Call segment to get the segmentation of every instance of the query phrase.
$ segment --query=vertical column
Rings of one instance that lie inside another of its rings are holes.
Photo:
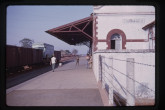
[[[104,90],[105,86],[105,58],[106,57],[102,56],[102,87]]]
[[[99,81],[103,82],[102,81],[102,57],[103,56],[99,55]]]
[[[127,92],[127,105],[130,106],[134,106],[135,104],[135,97],[134,99],[135,93],[135,84],[134,80],[131,79],[134,79],[134,65],[133,61],[134,63],[134,58],[127,58],[127,61],[126,70],[128,78],[127,76],[126,81],[127,86],[126,89],[130,92]]]
[[[110,75],[108,76],[109,80],[109,85],[108,83],[109,87],[109,103],[112,107],[114,105],[113,96],[113,88],[114,90],[113,85],[113,77],[112,79],[113,73],[113,69],[110,67],[113,67],[113,57],[109,57],[108,62],[109,67],[110,65],[109,72]]]

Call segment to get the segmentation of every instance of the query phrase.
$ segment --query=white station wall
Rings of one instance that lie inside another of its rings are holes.
[[[148,88],[150,88],[155,91],[155,67],[153,66],[148,66],[142,64],[144,64],[155,65],[155,52],[147,52],[143,49],[149,49],[148,35],[148,31],[143,30],[142,28],[146,25],[150,23],[155,20],[155,8],[152,6],[94,6],[94,16],[96,16],[97,17],[96,22],[96,37],[101,40],[105,40],[106,39],[109,32],[114,29],[118,29],[122,30],[125,34],[126,35],[126,39],[133,40],[144,40],[147,42],[126,42],[125,48],[126,46],[126,49],[124,53],[123,50],[120,50],[112,52],[112,50],[106,50],[107,46],[106,42],[98,42],[96,46],[98,50],[94,52],[93,53],[93,70],[97,81],[99,81],[100,65],[99,59],[99,55],[103,56],[107,58],[112,58],[116,59],[127,60],[127,58],[134,58],[134,61],[140,63],[144,63],[140,64],[134,63],[134,79],[139,82],[143,84],[147,84]],[[128,62],[124,61],[113,60],[113,67],[126,75],[128,70],[126,69],[127,63]],[[127,82],[127,77],[114,70],[110,70],[106,69],[105,71],[109,72],[113,72],[113,73],[120,82],[125,88],[127,87],[126,80]],[[127,96],[123,93],[118,84],[113,81],[114,84],[116,88],[118,88],[119,92],[123,97],[127,98]],[[147,92],[147,97],[149,97],[153,99],[155,98],[155,94],[149,90],[148,94]],[[137,97],[139,92],[140,92],[138,88],[140,84],[136,83],[135,84],[135,95],[137,95]],[[111,61],[107,59],[103,62],[109,65]],[[143,51],[139,52],[134,52],[135,50],[138,51],[140,49]],[[131,48],[134,51],[130,51]],[[107,83],[109,82],[106,79]],[[105,66],[104,69],[106,68]],[[146,96],[141,96],[144,97]]]
[[[143,84],[147,84],[148,88],[149,88],[155,91],[155,67],[153,66],[148,66],[151,65],[155,65],[155,54],[154,52],[144,53],[114,53],[109,52],[103,53],[97,53],[97,52],[93,54],[93,58],[95,59],[93,64],[93,70],[95,74],[97,81],[99,80],[99,71],[100,66],[99,61],[99,55],[106,57],[103,61],[110,66],[109,64],[112,60],[107,58],[114,58],[113,61],[113,68],[125,74],[125,75],[123,75],[120,73],[114,70],[113,69],[113,74],[123,86],[124,87],[126,88],[126,78],[128,77],[124,76],[127,75],[126,64],[127,63],[126,61],[122,61],[116,60],[115,59],[127,60],[127,58],[134,58],[134,62],[138,62],[136,63],[134,63],[134,79],[139,82]],[[121,95],[125,97],[126,97],[124,93],[121,89],[118,84],[113,81],[116,86],[120,92]],[[136,81],[135,84],[135,95],[137,94],[139,85]],[[148,90],[149,91],[147,95],[150,97],[154,98],[155,95],[154,95],[152,91]],[[111,72],[111,70],[106,69],[106,72]],[[150,64],[148,65],[143,65],[145,64]],[[138,64],[138,63],[142,63],[143,64]],[[104,69],[106,68],[105,66]]]
[[[155,14],[151,12],[155,12],[154,7],[150,6],[148,8],[146,7],[141,6],[139,7],[131,7],[123,6],[122,8],[117,6],[105,6],[98,9],[95,9],[94,7],[94,13],[95,13],[97,17],[96,21],[97,21],[96,27],[97,26],[96,32],[99,33],[95,36],[99,39],[106,39],[109,32],[114,29],[118,29],[122,30],[125,34],[126,35],[126,39],[143,39],[148,40],[148,32],[147,32],[141,28],[145,26],[145,25],[155,20]],[[140,42],[135,44],[135,42],[126,42],[126,49],[148,49],[148,42]],[[100,49],[106,49],[107,45],[105,41],[104,43],[98,43],[97,48]],[[148,10],[146,9],[150,9],[151,10]],[[120,12],[119,10],[120,8]],[[144,14],[145,13],[147,14]]]
[[[151,12],[155,12],[155,7],[153,6],[148,6],[150,5],[145,6],[143,5],[144,6],[137,5],[139,6],[135,5],[130,6],[132,5],[125,6],[127,5],[123,6],[125,5],[115,5],[117,6],[111,5],[103,5],[101,6],[95,6],[93,7],[94,13],[135,13],[133,12],[140,13]]]

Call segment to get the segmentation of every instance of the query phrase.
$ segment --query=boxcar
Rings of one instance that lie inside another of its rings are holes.
[[[20,65],[19,64],[18,57],[19,57],[18,52],[18,50],[16,46],[12,46],[8,45],[6,47],[6,67],[10,68],[16,66]]]
[[[8,68],[12,68],[22,66],[35,64],[40,63],[42,62],[43,54],[42,50],[38,49],[26,48],[13,46],[11,45],[7,45],[6,48],[6,67]]]
[[[54,46],[46,43],[34,43],[33,45],[32,43],[32,48],[37,49],[42,49],[43,53],[43,58],[51,58],[54,52]]]
[[[54,51],[54,54],[57,60],[57,62],[58,64],[61,59],[61,51]]]
[[[38,49],[33,49],[33,64],[40,63],[41,62],[43,57],[42,50]]]

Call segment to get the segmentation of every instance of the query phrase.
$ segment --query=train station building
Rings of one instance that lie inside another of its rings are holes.
[[[154,105],[155,101],[155,36],[155,8],[152,6],[110,6],[93,6],[93,12],[90,16],[67,24],[51,29],[47,30],[46,32],[58,38],[71,45],[84,45],[88,46],[93,58],[93,71],[96,79],[98,83],[102,85],[102,88],[106,91],[109,100],[109,104],[114,105],[114,103],[122,104],[128,106],[140,105],[144,105],[144,99],[147,106],[148,105]]]

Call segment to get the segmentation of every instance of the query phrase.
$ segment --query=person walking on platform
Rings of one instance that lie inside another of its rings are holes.
[[[89,68],[92,68],[92,56],[90,56],[89,63]]]
[[[76,65],[79,65],[79,56],[77,54],[76,61]]]
[[[52,64],[52,71],[54,72],[56,60],[56,58],[53,53],[50,63],[51,66]]]
[[[89,63],[90,57],[88,53],[86,57],[87,63],[87,70],[89,67]]]

